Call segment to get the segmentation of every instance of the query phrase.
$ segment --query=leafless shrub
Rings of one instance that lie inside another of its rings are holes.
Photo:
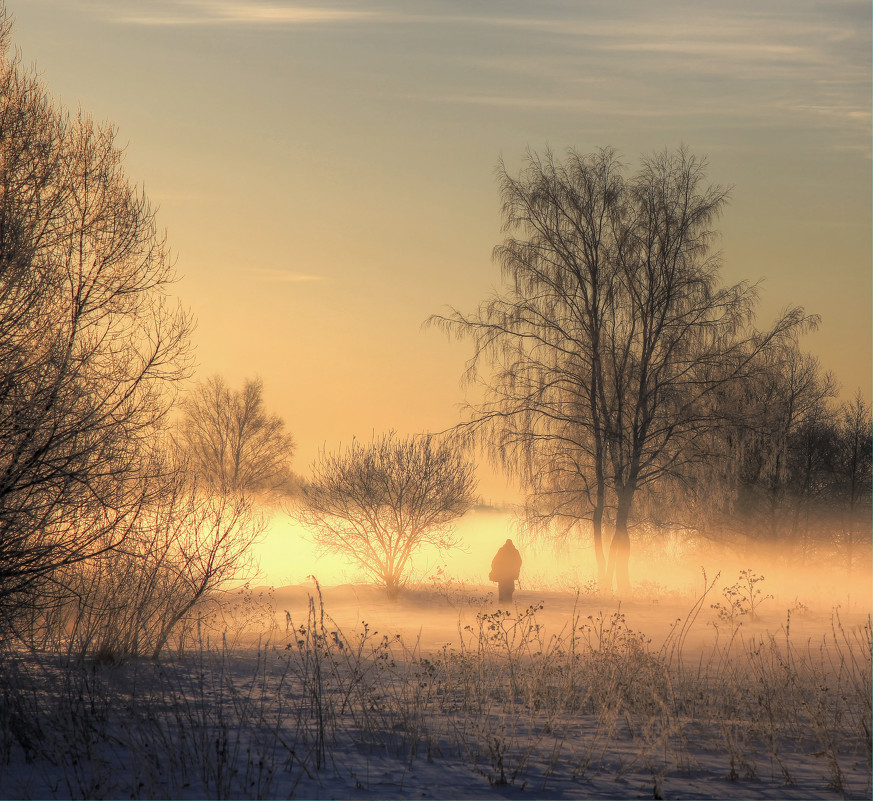
[[[110,662],[147,654],[156,660],[172,635],[176,635],[181,650],[186,630],[191,634],[192,615],[199,617],[208,613],[207,602],[218,602],[218,593],[234,580],[243,580],[253,571],[249,547],[262,531],[263,521],[251,501],[239,497],[206,493],[187,481],[181,469],[167,482],[165,494],[140,512],[136,522],[123,544],[87,561],[69,566],[59,577],[67,593],[60,614],[46,619],[47,634],[56,648]]]
[[[290,510],[292,515],[312,530],[320,547],[326,551],[345,555],[386,588],[390,597],[395,597],[406,582],[410,557],[427,543],[443,551],[455,544],[452,525],[474,502],[475,481],[473,464],[449,442],[438,443],[432,436],[400,438],[390,433],[365,444],[354,440],[348,448],[333,454],[323,453],[312,467],[312,478],[304,490],[300,505]]]

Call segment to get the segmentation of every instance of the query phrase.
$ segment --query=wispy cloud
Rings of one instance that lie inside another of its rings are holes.
[[[789,103],[784,106],[790,110],[805,113],[812,113],[832,119],[838,124],[843,124],[853,122],[865,123],[869,124],[872,116],[870,109],[857,106],[843,105],[820,105],[798,102],[796,103]]]
[[[513,95],[489,95],[469,93],[421,96],[419,98],[428,102],[532,111],[538,110],[599,115],[609,115],[613,117],[655,118],[699,115],[702,108],[706,108],[707,114],[729,116],[735,113],[734,109],[725,108],[720,100],[701,99],[685,105],[672,103],[668,108],[658,102],[627,104],[618,99],[606,99],[601,96],[584,97]]]
[[[325,24],[365,19],[374,15],[370,12],[346,9],[292,5],[281,3],[233,2],[229,0],[191,0],[180,4],[166,5],[144,13],[141,9],[134,13],[122,13],[115,16],[117,22],[140,25],[165,26],[223,24],[280,25],[302,25]]]
[[[554,19],[500,20],[498,24],[526,26],[529,48],[511,57],[503,53],[464,54],[472,76],[481,78],[466,85],[422,92],[421,99],[427,102],[535,113],[546,112],[587,114],[601,118],[644,118],[647,124],[659,119],[730,119],[732,123],[758,126],[795,124],[799,115],[806,117],[809,125],[842,127],[848,136],[869,135],[870,112],[869,29],[856,25],[853,13],[831,14],[825,3],[809,8],[807,13],[788,14],[790,6],[779,2],[760,11],[703,4],[690,11],[686,5],[666,4],[653,13],[646,5],[631,0],[620,7],[633,13],[615,13],[611,11],[568,13]]]
[[[808,49],[794,45],[733,41],[727,42],[710,39],[706,41],[690,41],[681,39],[659,41],[642,41],[623,43],[609,43],[600,45],[601,51],[665,53],[683,56],[738,59],[739,58],[755,58],[778,59],[787,57],[808,59],[811,53]]]
[[[365,22],[372,39],[363,35],[349,59],[369,58],[368,67],[380,62],[381,55],[365,54],[368,46],[386,47],[383,27],[391,27],[397,42],[424,41],[421,51],[432,67],[424,79],[419,71],[425,62],[412,54],[404,63],[411,71],[385,69],[385,81],[374,81],[367,91],[388,91],[401,99],[510,112],[607,115],[616,119],[641,118],[648,124],[667,119],[728,118],[750,125],[792,124],[802,115],[815,126],[844,127],[850,136],[869,136],[870,113],[869,23],[864,23],[860,0],[833,5],[819,0],[776,0],[752,11],[751,5],[667,3],[656,7],[647,0],[622,2],[561,0],[548,4],[470,4],[465,0],[435,0],[412,3],[380,0],[152,0],[148,3],[121,4],[116,0],[90,0],[89,5],[115,21],[146,26],[221,26],[228,29],[323,28]],[[501,35],[486,28],[505,29],[510,47],[495,46]],[[437,59],[431,46],[442,41]],[[477,28],[484,33],[480,47]],[[401,84],[390,92],[394,79]]]
[[[474,106],[523,111],[551,111],[555,112],[612,114],[618,116],[646,117],[663,115],[663,110],[653,109],[644,109],[639,106],[631,108],[625,107],[618,103],[604,101],[598,98],[592,99],[577,97],[514,95],[488,95],[471,93],[422,96],[421,100],[452,105]],[[674,108],[671,113],[677,113]]]
[[[314,282],[326,280],[326,276],[308,275],[290,272],[278,269],[262,268],[251,268],[246,271],[249,276],[258,281],[278,283],[289,283]]]

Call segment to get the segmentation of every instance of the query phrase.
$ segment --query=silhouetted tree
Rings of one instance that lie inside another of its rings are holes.
[[[445,550],[456,544],[453,535],[454,521],[468,510],[474,502],[475,481],[473,464],[448,442],[437,443],[431,436],[400,438],[392,433],[363,444],[354,439],[350,446],[335,453],[322,453],[312,466],[312,477],[304,489],[300,506],[293,511],[294,516],[313,531],[318,545],[325,551],[344,555],[385,586],[390,597],[395,597],[407,579],[406,572],[412,555],[426,544]]]
[[[57,568],[105,551],[119,542],[153,488],[150,444],[173,400],[174,384],[187,370],[188,316],[168,299],[165,291],[174,278],[172,260],[145,195],[127,181],[112,127],[95,125],[83,112],[73,118],[58,108],[33,73],[22,69],[11,49],[9,19],[0,15],[0,615],[9,624],[19,603],[27,606],[43,593]]]
[[[505,289],[469,316],[458,313],[432,319],[458,335],[472,337],[476,349],[467,376],[486,384],[487,401],[471,408],[467,429],[479,432],[504,464],[520,470],[540,501],[558,498],[555,510],[590,510],[597,542],[607,489],[612,495],[615,522],[604,578],[615,578],[620,592],[628,592],[629,523],[637,490],[681,475],[699,461],[710,458],[708,432],[729,424],[718,400],[728,387],[761,370],[761,354],[808,321],[798,308],[787,313],[766,333],[752,327],[756,292],[750,285],[720,286],[718,257],[711,252],[712,225],[726,202],[727,190],[705,184],[705,165],[683,149],[644,159],[640,170],[627,181],[612,150],[583,157],[571,151],[565,163],[532,155],[518,180],[500,168],[505,230],[519,232],[523,238],[510,238],[495,251],[506,281]],[[495,370],[486,376],[480,367],[483,362]]]
[[[291,491],[292,477],[289,465],[295,446],[293,437],[285,431],[285,423],[279,416],[267,413],[263,399],[263,382],[259,379],[247,379],[241,390],[229,389],[222,377],[217,375],[200,382],[184,400],[182,406],[184,415],[181,426],[182,443],[192,467],[206,484],[223,493],[257,494],[262,498],[271,499]]]
[[[606,410],[602,388],[603,336],[616,283],[615,224],[624,191],[622,166],[614,150],[606,149],[587,156],[571,152],[564,163],[556,162],[550,153],[542,160],[530,153],[528,166],[517,180],[500,163],[500,182],[505,230],[522,232],[524,239],[508,238],[494,252],[509,287],[480,307],[475,315],[430,318],[455,333],[472,337],[477,350],[468,367],[467,379],[487,381],[489,399],[474,409],[467,430],[487,445],[498,463],[520,476],[528,490],[526,521],[536,529],[556,522],[565,534],[582,520],[590,520],[599,579],[603,585],[607,571],[601,532],[607,505]],[[491,378],[482,378],[479,364],[484,360],[494,372]]]

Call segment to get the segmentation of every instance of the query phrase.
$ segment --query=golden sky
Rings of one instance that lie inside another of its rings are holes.
[[[869,0],[591,1],[314,2],[205,0],[6,0],[15,20],[14,39],[26,64],[35,63],[56,98],[117,124],[119,141],[127,145],[127,172],[160,208],[160,221],[178,258],[178,294],[197,316],[198,375],[221,372],[233,383],[260,374],[269,406],[283,416],[300,444],[295,467],[302,472],[320,448],[394,428],[402,433],[445,428],[458,420],[459,380],[469,348],[419,326],[427,316],[449,305],[469,311],[499,283],[489,254],[501,237],[494,166],[501,154],[512,170],[528,146],[536,150],[615,146],[633,168],[640,154],[684,144],[709,159],[711,180],[736,187],[721,227],[725,281],[763,278],[760,323],[765,324],[787,305],[799,304],[823,316],[822,328],[804,343],[835,374],[848,398],[859,386],[869,400],[871,379],[871,8]]]

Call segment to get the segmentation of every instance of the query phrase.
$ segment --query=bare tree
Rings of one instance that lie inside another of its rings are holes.
[[[615,570],[617,587],[624,593],[629,589],[628,566],[629,546],[628,525],[637,489],[673,477],[679,477],[697,462],[719,456],[710,450],[707,433],[732,423],[719,401],[721,393],[732,384],[748,381],[762,371],[762,355],[781,344],[798,330],[816,322],[797,307],[785,313],[768,332],[753,328],[756,289],[744,283],[725,287],[719,284],[720,258],[711,252],[712,225],[726,202],[726,189],[705,185],[705,164],[683,149],[647,158],[631,182],[617,246],[620,298],[610,309],[602,386],[605,405],[609,405],[605,434],[611,466],[611,481],[616,497],[616,518],[607,571]]]
[[[72,118],[57,108],[34,74],[22,70],[10,47],[10,23],[4,13],[0,19],[0,512],[0,609],[7,620],[18,602],[31,603],[58,568],[104,551],[121,541],[142,503],[149,498],[154,461],[148,457],[149,447],[173,400],[175,382],[187,372],[188,316],[166,296],[174,275],[172,260],[146,197],[127,181],[112,127],[95,125],[84,113]]]
[[[471,336],[476,349],[467,376],[484,383],[489,393],[485,403],[470,408],[466,429],[481,433],[504,464],[521,472],[533,490],[537,507],[552,505],[554,515],[583,514],[592,518],[600,576],[610,583],[614,574],[620,592],[628,592],[629,524],[637,490],[680,475],[696,462],[710,457],[707,432],[728,424],[718,396],[760,368],[760,355],[808,320],[798,308],[787,313],[766,333],[752,327],[756,293],[749,285],[719,286],[719,258],[711,252],[712,225],[726,202],[727,190],[705,185],[705,165],[683,149],[644,159],[640,170],[628,181],[615,154],[608,149],[585,157],[571,151],[564,163],[530,154],[527,167],[517,180],[499,167],[505,230],[522,234],[523,238],[508,238],[495,252],[508,285],[473,315],[453,314],[430,318],[458,336]],[[599,551],[600,524],[610,504],[614,510],[614,525],[607,564]]]
[[[193,468],[207,484],[224,493],[258,494],[263,500],[291,492],[292,478],[289,463],[295,447],[293,437],[285,431],[284,421],[278,416],[267,413],[263,400],[263,382],[259,379],[247,379],[241,390],[231,390],[217,374],[198,384],[183,402],[182,441]]]
[[[623,167],[614,150],[604,149],[588,156],[570,152],[565,163],[558,163],[549,152],[543,159],[530,153],[527,169],[515,180],[500,163],[499,172],[505,230],[522,232],[524,239],[508,238],[493,252],[507,283],[505,291],[480,306],[476,314],[430,318],[460,336],[472,336],[476,350],[468,366],[467,380],[486,382],[489,398],[472,412],[467,430],[487,446],[499,464],[520,476],[529,490],[525,519],[535,528],[558,522],[563,533],[590,519],[599,578],[603,584],[607,571],[601,532],[607,507],[607,474],[604,394],[601,390],[603,333],[614,294],[617,270],[614,229],[624,189]],[[493,371],[487,379],[481,372],[482,361]]]
[[[453,534],[453,522],[471,507],[474,501],[475,481],[473,464],[448,442],[438,444],[431,436],[399,438],[391,432],[365,445],[354,439],[350,446],[335,453],[322,453],[312,466],[312,478],[304,489],[301,505],[292,512],[298,520],[312,530],[320,547],[325,551],[345,555],[384,586],[393,599],[405,583],[411,556],[426,544],[445,550],[456,544]]]

